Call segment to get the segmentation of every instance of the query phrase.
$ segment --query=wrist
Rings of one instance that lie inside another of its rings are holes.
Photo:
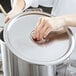
[[[67,26],[72,25],[70,23],[71,21],[69,15],[65,16],[63,16],[64,22],[66,27]]]
[[[17,12],[22,12],[24,9],[26,5],[24,0],[20,0],[20,1],[15,2],[12,8],[12,11]]]

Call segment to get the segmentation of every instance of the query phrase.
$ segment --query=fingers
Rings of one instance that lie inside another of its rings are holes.
[[[51,28],[48,28],[45,32],[43,36],[44,40],[51,31]]]
[[[39,18],[38,22],[34,31],[34,35],[33,36],[34,39],[40,40],[40,31],[44,26],[44,19],[43,18]]]
[[[6,17],[4,22],[7,23],[10,19],[8,16]]]
[[[36,26],[35,30],[33,30],[32,35],[33,39],[36,40],[37,28],[39,24],[40,26],[41,20],[42,19],[39,19]]]
[[[41,29],[39,34],[40,34],[39,40],[40,38],[40,40],[44,38],[45,33],[49,27],[47,25],[46,27],[46,23],[42,29]]]
[[[33,39],[34,38],[36,40],[41,40],[47,36],[51,29],[49,26],[51,26],[47,23],[47,19],[46,21],[44,17],[43,17],[41,18],[40,18],[34,31]]]
[[[7,15],[4,21],[6,23],[13,17],[14,17],[16,13],[14,13],[16,12],[12,9]]]
[[[39,33],[43,25],[43,21],[42,18],[40,18],[36,26],[35,33],[34,37],[38,39],[36,40],[39,40],[40,34]]]

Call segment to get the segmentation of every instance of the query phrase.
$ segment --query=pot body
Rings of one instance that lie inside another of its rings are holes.
[[[55,76],[56,74],[56,65],[52,65],[51,67],[51,65],[47,66],[39,65],[31,64],[19,58],[12,53],[8,48],[7,46],[6,48],[5,41],[4,43],[1,39],[0,42],[1,50],[2,54],[2,58],[3,68],[4,76]]]
[[[11,52],[8,48],[7,46],[6,48],[5,42],[1,40],[0,39],[0,44],[1,48],[2,58],[3,68],[4,76],[30,76],[30,64],[26,62],[21,59],[20,59]]]
[[[40,62],[37,61],[37,62],[33,60],[34,61],[30,60],[27,60],[27,59],[20,56],[16,53],[16,55],[14,49],[11,49],[10,45],[11,46],[8,41],[7,32],[8,32],[7,29],[9,27],[6,26],[4,30],[4,38],[5,42],[2,42],[1,40],[1,49],[3,52],[2,57],[3,55],[3,61],[5,64],[4,63],[4,68],[5,76],[55,76],[56,74],[56,64],[60,64],[61,63],[65,61],[63,60],[65,60],[69,57],[72,52],[72,50],[74,46],[74,39],[71,31],[66,30],[68,33],[69,37],[71,41],[70,47],[71,45],[73,46],[69,48],[68,52],[69,53],[57,61],[51,62],[42,62],[38,61]],[[27,13],[29,12],[20,15],[20,17],[25,15],[26,16],[31,14],[35,15],[34,14],[44,15],[50,17],[50,15],[45,14],[38,12],[38,14],[35,10],[35,12]],[[19,17],[18,15],[17,19]],[[7,70],[8,67],[8,72]],[[8,23],[7,25],[9,25]],[[7,64],[9,65],[6,65]],[[10,71],[12,72],[9,72]]]

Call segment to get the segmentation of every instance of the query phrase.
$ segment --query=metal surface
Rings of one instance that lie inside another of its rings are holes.
[[[11,76],[11,71],[9,63],[10,63],[8,59],[8,52],[5,46],[5,44],[1,39],[0,42],[1,50],[2,56],[2,60],[3,68],[4,76]]]
[[[0,42],[1,49],[2,59],[3,71],[3,75],[6,76],[19,76],[18,70],[19,72],[18,67],[18,58],[14,55],[12,54],[10,50],[6,47],[5,42],[4,43],[1,39]]]
[[[4,36],[5,42],[8,48],[11,49],[11,50],[15,55],[28,62],[35,64],[47,65],[50,64],[57,64],[63,61],[67,58],[69,57],[69,56],[72,52],[74,45],[74,38],[72,33],[70,29],[67,29],[66,31],[68,38],[69,39],[56,40],[51,42],[46,45],[38,45],[31,40],[31,38],[30,34],[34,28],[39,18],[39,17],[43,16],[47,16],[49,17],[51,16],[44,13],[38,12],[34,11],[36,12],[23,13],[11,20],[5,27],[4,32]]]
[[[40,65],[31,65],[31,75],[34,76],[56,76],[56,66],[54,66],[52,65],[53,66],[48,65],[46,66],[42,65],[44,66]]]
[[[3,61],[3,72],[4,72],[4,76],[13,76],[14,75],[14,76],[55,76],[56,73],[56,69],[54,68],[55,67],[55,65],[53,66],[52,65],[48,65],[49,66],[33,65],[33,64],[31,64],[31,67],[29,63],[27,63],[21,59],[19,59],[14,54],[11,53],[11,50],[9,50],[7,51],[5,43],[4,42],[1,42],[2,60]],[[57,76],[65,76],[65,72],[67,67],[65,66],[64,68],[61,69],[57,69],[58,75]],[[28,13],[26,14],[27,16],[28,14],[34,14],[34,13],[38,15],[39,14],[43,15],[43,13],[42,14],[41,13],[38,13],[38,14],[36,13],[36,11],[33,13],[31,12],[31,13]],[[72,69],[72,73],[73,71],[76,71]],[[3,26],[0,27],[3,29]],[[50,16],[50,15],[46,15],[46,16]],[[66,76],[70,76],[70,75],[66,75]],[[61,33],[60,31],[59,33]],[[74,64],[73,66],[75,66]],[[30,71],[29,69],[31,69]],[[71,30],[70,33],[71,33]],[[69,31],[68,34],[69,34]],[[10,69],[10,72],[9,72]],[[19,70],[17,71],[17,70]],[[28,10],[27,10],[28,11]],[[2,20],[2,19],[1,19]],[[9,52],[8,52],[9,51]],[[70,52],[71,53],[71,52]],[[68,55],[69,56],[69,55]],[[21,58],[21,57],[20,57]],[[21,66],[22,65],[22,66]],[[66,68],[65,67],[66,67]],[[69,68],[68,69],[69,69]],[[71,70],[70,71],[71,71]],[[30,74],[31,73],[31,74]]]

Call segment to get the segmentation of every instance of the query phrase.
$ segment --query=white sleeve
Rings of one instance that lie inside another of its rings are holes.
[[[25,0],[26,7],[24,8],[28,8],[29,6],[38,7],[39,1],[40,0]]]
[[[39,0],[39,4],[47,7],[53,7],[54,1],[56,0]]]
[[[25,0],[26,6],[27,9],[29,6],[35,7],[39,7],[37,6],[40,5],[47,7],[53,7],[54,1],[56,0]]]
[[[29,6],[38,7],[38,5],[42,5],[48,7],[53,7],[54,1],[56,0],[24,0],[26,5],[25,9],[29,7]],[[13,3],[13,0],[11,0],[11,7]]]

